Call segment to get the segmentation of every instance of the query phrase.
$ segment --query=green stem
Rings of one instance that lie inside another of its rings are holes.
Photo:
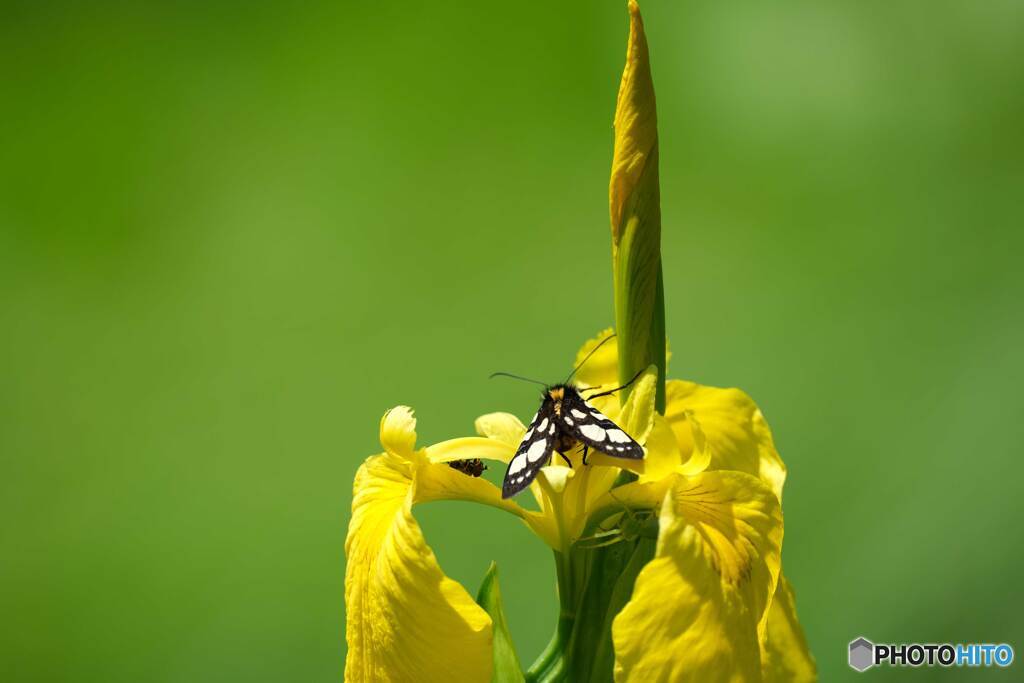
[[[554,552],[558,584],[558,592],[560,608],[559,617],[555,632],[549,644],[525,674],[526,683],[554,683],[566,680],[568,665],[566,654],[575,623],[575,611],[576,589],[570,553]]]

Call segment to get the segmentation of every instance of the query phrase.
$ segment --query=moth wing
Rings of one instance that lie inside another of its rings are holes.
[[[642,459],[644,455],[643,447],[612,421],[589,403],[577,391],[567,391],[563,400],[562,412],[560,418],[565,430],[578,440],[591,448],[610,456],[631,459]]]
[[[555,418],[552,399],[546,397],[540,408],[529,426],[519,447],[509,463],[502,486],[502,497],[507,499],[517,494],[530,485],[541,469],[550,459],[553,449],[556,431]]]

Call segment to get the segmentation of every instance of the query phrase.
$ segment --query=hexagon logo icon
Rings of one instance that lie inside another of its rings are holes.
[[[859,672],[862,672],[874,665],[873,658],[873,643],[862,637],[860,637],[849,643],[849,666]]]

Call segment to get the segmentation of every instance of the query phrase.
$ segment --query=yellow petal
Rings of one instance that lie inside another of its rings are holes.
[[[572,469],[559,465],[549,465],[541,469],[531,486],[541,507],[541,511],[537,513],[527,511],[524,516],[524,521],[530,529],[556,551],[563,551],[571,540],[565,523],[568,516],[566,509],[566,491],[575,474]]]
[[[575,380],[581,386],[590,387],[605,386],[610,389],[619,385],[618,370],[618,344],[616,338],[612,338],[602,345],[586,362],[576,373]],[[614,333],[614,328],[607,328],[585,342],[576,355],[574,367],[578,366],[596,346]],[[671,359],[671,353],[666,349],[666,360]]]
[[[606,385],[610,388],[617,386],[618,374],[617,339],[612,338],[604,343],[576,372],[575,379],[581,386],[594,387]],[[600,332],[593,338],[585,342],[576,355],[574,367],[578,366],[600,344],[614,333],[612,327]]]
[[[704,386],[682,380],[671,380],[666,384],[667,403],[665,415],[671,424],[686,458],[694,449],[695,436],[694,419],[698,430],[706,440],[706,447],[710,451],[711,469],[740,471],[756,476],[763,480],[781,500],[782,490],[786,474],[785,467],[775,448],[770,430],[760,411],[748,395],[738,389],[726,389]]]
[[[416,437],[416,421],[413,410],[406,406],[398,406],[385,413],[381,420],[380,427],[380,440],[382,445],[388,453],[407,459],[412,453],[415,447]]]
[[[690,424],[692,441],[689,458],[676,470],[681,474],[691,476],[707,469],[711,462],[711,451],[707,443],[707,438],[695,417],[692,413],[687,413],[687,420]]]
[[[480,416],[475,422],[475,427],[478,434],[510,445],[514,448],[518,446],[527,430],[518,417],[509,413],[501,412],[496,412]]]
[[[447,463],[455,460],[474,459],[492,460],[508,464],[515,452],[517,447],[506,442],[482,437],[465,437],[448,440],[429,446],[426,450],[426,457],[433,463]]]
[[[658,377],[657,368],[651,364],[636,381],[633,386],[633,390],[616,419],[616,423],[639,443],[644,444],[650,434],[656,413],[655,406],[655,399]]]
[[[763,673],[765,683],[812,683],[817,680],[816,665],[797,617],[791,584],[781,575],[769,612],[765,641],[762,648]]]
[[[615,681],[761,681],[760,643],[767,615],[767,608],[778,579],[782,533],[782,518],[779,500],[763,482],[743,473],[708,471],[694,477],[677,476],[662,505],[657,555],[638,575],[632,598],[613,623],[613,640],[616,652]],[[646,490],[655,489],[658,484],[648,484]]]
[[[568,485],[569,481],[573,478],[575,474],[574,470],[563,465],[549,465],[540,470],[538,477],[542,482],[546,491],[559,495],[564,493]]]
[[[519,517],[523,517],[525,511],[513,501],[502,498],[500,489],[486,479],[468,475],[444,464],[424,463],[416,469],[413,504],[417,504],[425,502],[441,500],[460,500],[476,502],[507,511]]]
[[[669,423],[658,414],[654,421],[652,430],[646,442],[646,452],[640,477],[640,481],[660,480],[679,470],[682,460],[681,452]]]
[[[637,381],[634,390],[620,410],[616,411],[615,402],[611,397],[596,400],[595,405],[635,440],[645,446],[645,456],[643,460],[633,460],[613,457],[594,451],[587,461],[596,466],[625,469],[640,475],[641,480],[661,479],[675,472],[681,463],[681,453],[673,432],[666,420],[655,411],[655,399],[657,380],[657,369],[651,365]],[[617,473],[611,472],[598,481],[604,481],[609,475],[613,481]],[[609,487],[595,488],[596,493],[604,493]]]
[[[490,680],[492,665],[492,621],[461,585],[445,576],[411,513],[414,482],[386,455],[370,457],[360,468],[355,480],[352,513],[346,544],[346,575],[345,582],[347,655],[344,680],[354,682],[414,680],[421,681]],[[407,424],[412,411],[394,416]]]
[[[503,498],[500,489],[482,477],[471,477],[444,464],[450,460],[444,460],[436,463],[424,462],[416,469],[413,504],[442,500],[459,500],[479,503],[503,510],[521,518],[530,529],[553,548],[559,547],[560,540],[558,531],[549,515],[525,510],[512,500]],[[483,441],[490,442],[489,447],[501,452],[503,461],[507,463],[515,449],[507,444],[489,439],[470,437],[463,439],[455,439],[428,447],[426,451],[428,458],[433,454],[439,457],[459,456],[450,459],[466,459],[462,456],[484,458],[483,450],[473,444]],[[539,498],[543,496],[536,481],[531,487]]]
[[[676,472],[681,462],[681,453],[672,431],[665,420],[660,416],[656,416],[652,429],[645,442],[645,454],[642,460],[625,459],[607,455],[598,451],[592,451],[588,457],[588,463],[593,466],[600,466],[627,470],[637,475],[643,481],[660,479]],[[618,472],[614,472],[609,475],[614,480]]]
[[[523,519],[529,515],[514,502],[502,499],[500,490],[485,479],[469,476],[446,465],[447,460],[492,456],[506,458],[511,445],[479,437],[450,440],[419,451],[415,450],[415,421],[411,408],[399,407],[387,412],[381,422],[381,440],[387,452],[367,459],[355,477],[351,519],[346,542],[346,637],[348,644],[345,681],[412,680],[422,681],[489,680],[492,665],[490,616],[478,606],[461,585],[445,576],[411,512],[414,504],[435,500],[452,499],[473,501],[503,509]]]

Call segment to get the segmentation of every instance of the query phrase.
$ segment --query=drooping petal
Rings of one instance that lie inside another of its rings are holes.
[[[356,474],[350,523],[346,540],[346,574],[345,583],[347,651],[345,681],[414,680],[420,681],[489,680],[492,666],[491,619],[461,585],[445,576],[411,512],[414,503],[449,498],[472,500],[504,509],[520,517],[526,513],[513,502],[501,500],[500,492],[491,482],[463,474],[445,464],[431,464],[424,451],[415,450],[415,420],[411,409],[400,407],[388,412],[381,421],[381,440],[387,452],[367,459]]]
[[[676,476],[662,503],[657,554],[637,578],[632,598],[613,623],[613,637],[616,653],[615,681],[759,681],[761,677],[760,641],[765,628],[768,604],[778,579],[783,525],[779,500],[762,481],[740,472],[708,471],[693,477]],[[655,491],[662,482],[622,486],[626,498],[632,486],[637,493]]]
[[[760,410],[747,394],[736,388],[726,389],[699,385],[689,381],[671,380],[666,385],[667,403],[665,416],[671,424],[685,457],[691,452],[702,434],[711,457],[710,469],[733,470],[747,473],[762,479],[781,500],[786,469],[775,447],[770,430]]]
[[[779,582],[769,612],[765,637],[762,648],[763,675],[765,683],[812,683],[817,680],[816,664],[811,654],[802,628],[797,618],[794,595],[791,586],[784,575],[780,575]]]
[[[356,475],[352,513],[346,544],[346,636],[348,647],[344,680],[354,682],[392,680],[448,681],[453,680],[489,680],[492,665],[491,646],[491,619],[461,585],[445,576],[412,514],[412,482],[383,455],[368,459]]]

